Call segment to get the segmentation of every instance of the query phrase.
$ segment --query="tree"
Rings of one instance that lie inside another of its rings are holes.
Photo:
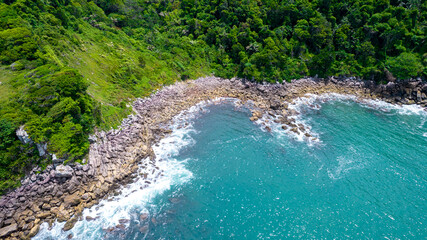
[[[413,53],[405,52],[394,58],[389,58],[386,62],[386,66],[394,76],[400,79],[406,79],[419,76],[423,72],[424,68],[419,57],[415,54]]]
[[[71,116],[64,119],[63,125],[59,129],[57,133],[53,134],[49,141],[48,148],[51,152],[55,153],[58,157],[71,161],[77,160],[86,154],[89,148],[89,143],[87,139],[87,135],[83,132],[83,128],[80,124],[76,124],[71,121]]]
[[[11,122],[6,119],[0,119],[0,151],[2,150],[6,150],[6,148],[12,144],[15,139],[14,132],[15,134],[15,129],[11,123]]]
[[[83,77],[77,70],[73,69],[65,69],[61,71],[52,75],[51,80],[51,85],[54,89],[54,91],[62,97],[70,97],[75,100],[80,97],[81,94],[84,94],[89,85]]]

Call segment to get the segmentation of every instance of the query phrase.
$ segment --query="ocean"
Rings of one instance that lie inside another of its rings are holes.
[[[122,189],[121,194],[83,211],[83,218],[68,232],[62,232],[63,223],[56,223],[50,228],[44,223],[35,239],[146,239],[427,239],[427,122],[427,112],[415,105],[401,106],[373,100],[358,101],[354,96],[331,94],[319,95],[311,95],[299,99],[289,107],[299,113],[294,119],[315,138],[310,138],[282,129],[281,124],[268,120],[270,131],[262,125],[266,119],[250,122],[250,109],[235,104],[231,99],[220,104],[200,103],[176,117],[171,125],[172,133],[153,147],[156,155],[156,166],[164,172],[159,176],[151,176],[151,170],[141,166],[141,176],[133,183]],[[85,220],[88,215],[95,220]]]

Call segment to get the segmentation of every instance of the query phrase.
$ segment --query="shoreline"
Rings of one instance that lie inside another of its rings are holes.
[[[395,83],[384,85],[377,85],[371,81],[361,81],[354,78],[334,78],[322,79],[310,78],[295,80],[290,83],[278,84],[259,84],[237,79],[222,79],[214,77],[207,77],[173,84],[163,88],[149,97],[136,100],[133,105],[135,114],[125,119],[119,129],[96,133],[92,143],[86,165],[57,166],[56,169],[51,165],[38,175],[35,170],[22,181],[22,186],[0,198],[0,239],[28,239],[36,235],[42,222],[47,222],[51,225],[54,221],[65,222],[64,230],[70,230],[80,218],[83,210],[97,204],[100,200],[116,194],[120,187],[132,182],[140,167],[156,171],[156,160],[152,147],[170,132],[169,125],[172,119],[183,111],[201,102],[222,97],[239,99],[244,104],[251,100],[253,107],[251,121],[257,121],[267,114],[278,116],[275,120],[287,129],[295,133],[301,132],[306,138],[314,140],[315,136],[307,136],[304,127],[295,123],[296,110],[289,107],[295,99],[302,97],[309,93],[317,95],[328,93],[350,94],[362,99],[382,100],[390,103],[401,104],[419,104],[426,110],[427,104],[427,84],[420,81]],[[152,174],[161,174],[161,170]]]

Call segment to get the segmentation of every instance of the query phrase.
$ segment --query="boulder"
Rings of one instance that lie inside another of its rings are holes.
[[[36,217],[40,219],[44,219],[50,216],[51,215],[50,212],[41,212],[37,214]]]
[[[257,90],[263,93],[267,92],[267,90],[265,86],[263,85],[258,85],[257,88]]]
[[[32,144],[33,142],[29,137],[28,133],[25,130],[23,125],[16,131],[16,135],[20,141],[24,144]]]
[[[94,135],[90,135],[88,138],[88,139],[90,143],[94,143],[98,140],[97,139],[96,135],[92,134]]]
[[[64,222],[69,220],[70,219],[70,215],[67,211],[63,210],[58,210],[56,213],[56,215],[58,222]]]
[[[35,236],[38,232],[40,227],[40,225],[36,224],[32,229],[31,227],[30,233],[29,231],[28,237],[31,238]]]
[[[20,61],[17,61],[13,63],[10,66],[11,70],[13,71],[17,71],[21,70],[25,68],[24,64]]]
[[[91,197],[88,193],[84,193],[81,198],[81,199],[85,201],[90,200]]]
[[[64,162],[64,159],[58,159],[56,155],[54,154],[52,154],[52,162],[54,166],[58,166]]]
[[[75,217],[71,218],[73,219],[68,220],[65,224],[63,228],[63,231],[67,231],[73,228],[78,219]]]
[[[44,191],[45,193],[45,188],[42,186],[37,186],[37,194],[39,195],[43,195]]]
[[[86,221],[92,221],[96,219],[98,219],[90,216],[86,216]]]
[[[270,107],[271,109],[275,110],[279,110],[281,107],[281,102],[279,100],[275,100],[271,102]]]
[[[85,173],[86,172],[89,170],[89,166],[86,164],[87,165],[83,165],[82,169]]]
[[[44,203],[42,206],[42,209],[45,210],[50,210],[51,208],[51,207],[48,203]]]
[[[81,201],[81,199],[77,192],[75,194],[66,196],[64,199],[65,208],[66,207],[75,206],[79,204]]]
[[[3,221],[4,225],[11,225],[16,223],[14,219],[13,218],[9,218]]]
[[[47,143],[37,143],[36,145],[39,152],[39,156],[41,157],[46,155],[47,153]]]
[[[69,165],[65,166],[62,164],[56,167],[55,173],[55,177],[58,178],[71,178],[73,175],[73,170]]]
[[[4,237],[16,231],[17,231],[18,227],[18,225],[17,224],[14,224],[7,226],[0,229],[0,237]]]

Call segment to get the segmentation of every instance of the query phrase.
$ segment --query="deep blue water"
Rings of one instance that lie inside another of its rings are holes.
[[[301,118],[321,140],[313,144],[298,140],[279,130],[268,132],[249,120],[250,112],[244,109],[236,109],[231,103],[206,107],[209,111],[198,114],[197,118],[188,120],[191,124],[187,130],[176,130],[170,141],[163,142],[157,151],[164,153],[168,181],[159,183],[160,188],[148,194],[135,195],[131,200],[122,200],[119,207],[109,206],[85,213],[101,215],[101,221],[90,223],[79,222],[72,231],[76,239],[104,238],[109,239],[315,239],[426,239],[427,191],[427,114],[389,105],[369,107],[347,100],[333,100],[322,104],[318,110],[300,106]],[[107,227],[102,217],[119,219],[123,217],[132,219],[125,231],[104,232],[101,227]],[[42,238],[68,235],[58,231],[43,231],[38,236]],[[147,212],[150,216],[142,222],[139,217],[141,212]],[[186,143],[178,148],[174,146],[181,140]]]

